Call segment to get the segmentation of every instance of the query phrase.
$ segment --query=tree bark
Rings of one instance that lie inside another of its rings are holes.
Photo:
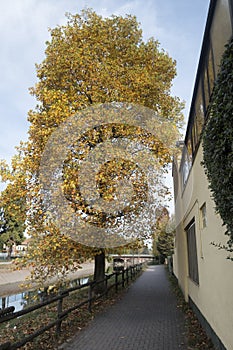
[[[103,280],[105,276],[105,252],[103,249],[100,254],[95,255],[95,259],[94,276],[94,280],[97,282]],[[94,290],[96,294],[100,294],[104,292],[105,288],[105,284],[104,282],[100,282],[102,283],[98,283],[95,287]]]

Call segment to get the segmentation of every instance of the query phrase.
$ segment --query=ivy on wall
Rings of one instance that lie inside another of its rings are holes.
[[[231,252],[233,251],[233,38],[228,44],[222,59],[220,70],[215,84],[209,107],[209,116],[208,121],[203,133],[203,143],[204,159],[203,163],[207,177],[210,183],[210,187],[216,206],[216,210],[220,215],[226,228],[226,234],[229,236],[228,245],[225,249]]]

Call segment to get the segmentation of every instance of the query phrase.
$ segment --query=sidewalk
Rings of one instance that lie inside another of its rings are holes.
[[[146,270],[130,288],[122,299],[106,311],[96,316],[87,328],[75,335],[69,343],[64,344],[60,349],[67,350],[132,350],[176,350],[180,349],[187,350],[186,339],[184,333],[184,315],[176,306],[176,298],[171,291],[164,266],[151,266]]]

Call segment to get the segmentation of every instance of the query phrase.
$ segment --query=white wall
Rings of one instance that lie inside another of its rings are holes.
[[[210,325],[228,350],[233,350],[233,262],[226,260],[228,253],[223,250],[219,250],[210,243],[213,242],[225,244],[227,240],[220,216],[215,212],[214,205],[208,186],[208,182],[201,163],[202,159],[202,147],[199,147],[188,181],[184,190],[179,185],[179,190],[176,207],[179,218],[183,213],[183,219],[177,228],[176,239],[176,244],[174,258],[174,272],[184,293],[186,300],[190,297],[199,309]],[[197,248],[199,272],[199,286],[194,283],[188,276],[188,268],[187,249],[186,234],[184,229],[195,216]],[[207,227],[203,228],[201,224],[200,207],[206,202],[207,212]]]

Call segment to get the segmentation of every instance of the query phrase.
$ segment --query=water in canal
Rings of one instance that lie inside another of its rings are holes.
[[[23,309],[31,305],[39,302],[45,299],[45,295],[44,291],[36,290],[33,291],[27,291],[7,296],[8,297],[0,297],[0,309],[3,309],[10,306],[14,306],[15,308],[15,312]],[[87,283],[89,280],[88,276],[84,278],[80,278],[70,281],[69,281],[65,287],[68,288],[73,287]]]

